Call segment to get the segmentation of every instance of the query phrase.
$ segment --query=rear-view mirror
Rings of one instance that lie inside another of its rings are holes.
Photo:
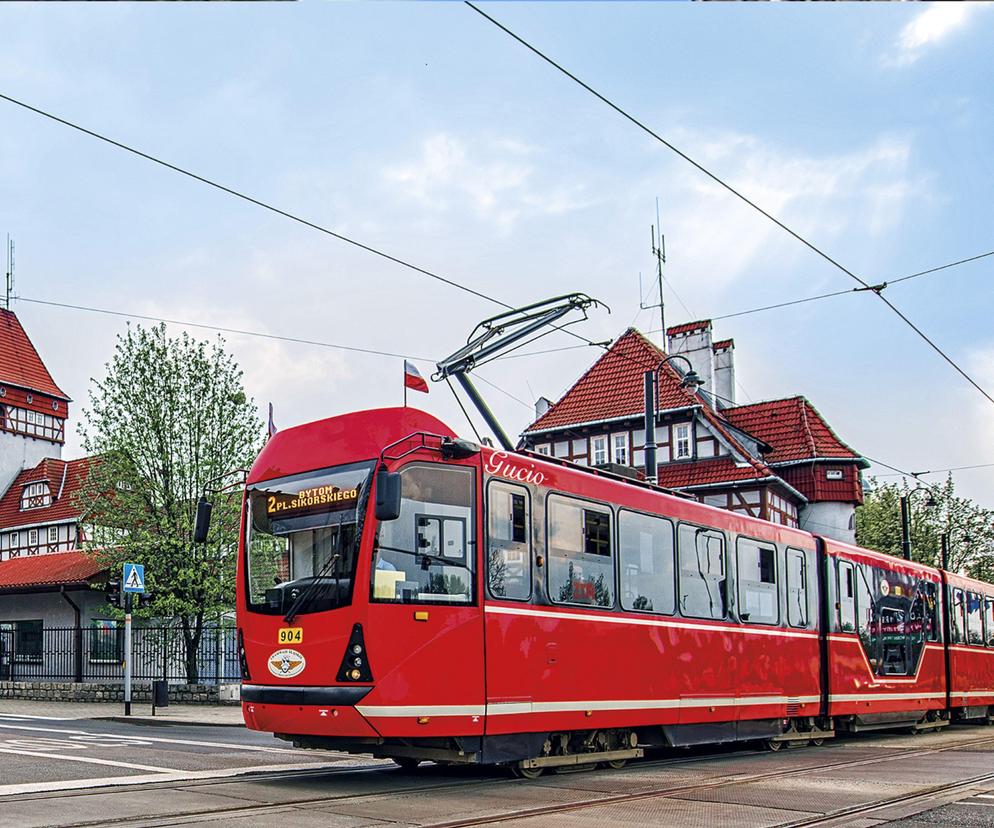
[[[380,521],[391,521],[399,518],[401,505],[401,478],[399,473],[382,470],[376,474],[376,485],[375,518]]]
[[[198,502],[193,539],[195,543],[205,543],[209,532],[212,509],[212,505],[203,495]]]

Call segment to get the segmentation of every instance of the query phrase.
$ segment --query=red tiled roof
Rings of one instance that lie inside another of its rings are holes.
[[[549,429],[563,429],[580,424],[642,415],[644,411],[644,371],[656,366],[667,355],[634,328],[629,328],[553,406],[526,429],[525,435]],[[765,463],[749,454],[728,428],[724,420],[693,392],[680,386],[682,376],[670,365],[665,365],[659,375],[658,410],[697,407],[711,429],[735,449],[748,465],[739,469],[731,457],[685,464],[661,464],[659,474],[673,474],[673,482],[660,482],[669,488],[727,482],[773,476]]]
[[[13,311],[0,309],[0,384],[6,383],[53,396],[63,400],[70,400],[55,383]]]
[[[629,328],[611,346],[556,403],[526,429],[524,433],[628,416],[636,416],[644,412],[644,372],[655,367],[666,355],[634,328]],[[702,405],[696,395],[679,385],[681,378],[673,367],[667,364],[660,375],[657,404],[660,410]]]
[[[734,346],[734,339],[727,339],[712,343],[712,350],[715,351],[726,349]]]
[[[842,442],[815,408],[802,396],[724,409],[721,413],[733,425],[771,446],[773,450],[764,457],[767,463],[774,464],[814,458],[861,459],[851,448]]]
[[[696,321],[684,323],[667,328],[666,332],[667,336],[671,336],[690,332],[698,330],[705,330],[711,328],[711,320],[699,320]]]
[[[68,461],[49,458],[42,461],[35,467],[21,472],[0,499],[0,531],[26,525],[50,523],[78,518],[80,511],[73,498],[88,474],[91,457]],[[20,509],[23,487],[28,483],[47,481],[52,499],[51,505],[24,510]]]
[[[29,587],[85,584],[92,578],[105,570],[106,566],[98,562],[92,557],[82,552],[81,551],[37,555],[11,559],[0,563],[0,590],[8,590]]]
[[[701,460],[693,462],[663,463],[658,466],[658,481],[661,486],[672,489],[678,489],[704,485],[731,483],[762,478],[774,478],[775,476],[767,467],[758,463],[738,467],[730,456],[726,456],[709,460]]]

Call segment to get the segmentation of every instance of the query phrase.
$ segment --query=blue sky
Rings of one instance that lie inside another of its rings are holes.
[[[644,331],[659,327],[654,312],[638,313],[638,274],[653,271],[647,243],[659,196],[668,251],[667,319],[671,324],[852,286],[850,281],[459,3],[290,4],[56,4],[0,6],[0,91],[149,151],[514,304],[579,289],[607,302],[613,314],[595,313],[583,330],[593,339],[612,339],[634,322]],[[873,283],[993,249],[994,10],[983,4],[694,5],[688,4],[486,4],[486,9]],[[452,352],[493,306],[0,102],[0,230],[16,238],[18,294],[431,357]],[[872,296],[861,294],[716,322],[716,337],[734,336],[743,402],[804,393],[855,449],[902,468],[927,469],[994,461],[994,409]],[[279,426],[401,400],[399,360],[229,336],[260,409],[273,400]],[[994,394],[993,258],[893,287],[887,295]],[[124,320],[20,302],[14,306],[79,415],[92,377],[100,377]],[[512,433],[526,426],[537,395],[558,396],[597,355],[583,348],[496,363],[480,373],[518,399],[488,389],[493,406]],[[956,474],[962,491],[993,507],[994,468]],[[464,432],[468,430],[448,390],[439,385],[422,403]],[[544,346],[575,344],[557,333]]]

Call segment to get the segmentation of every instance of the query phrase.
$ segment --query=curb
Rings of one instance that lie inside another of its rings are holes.
[[[183,720],[146,716],[102,716],[91,719],[97,721],[105,721],[128,724],[135,724],[145,726],[179,726],[245,728],[244,722],[215,722],[199,720]]]

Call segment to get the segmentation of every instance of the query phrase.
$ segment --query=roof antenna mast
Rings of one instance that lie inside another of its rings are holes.
[[[14,242],[7,233],[7,239],[6,252],[7,256],[6,277],[5,309],[10,310],[11,295],[14,284]]]
[[[665,238],[661,231],[659,208],[659,198],[656,197],[656,224],[651,226],[651,253],[656,258],[657,270],[657,283],[659,299],[658,303],[645,304],[643,297],[642,285],[640,273],[640,308],[644,310],[658,307],[660,312],[660,319],[662,343],[662,349],[665,353],[667,346],[663,284],[663,266],[666,262],[665,247]]]

